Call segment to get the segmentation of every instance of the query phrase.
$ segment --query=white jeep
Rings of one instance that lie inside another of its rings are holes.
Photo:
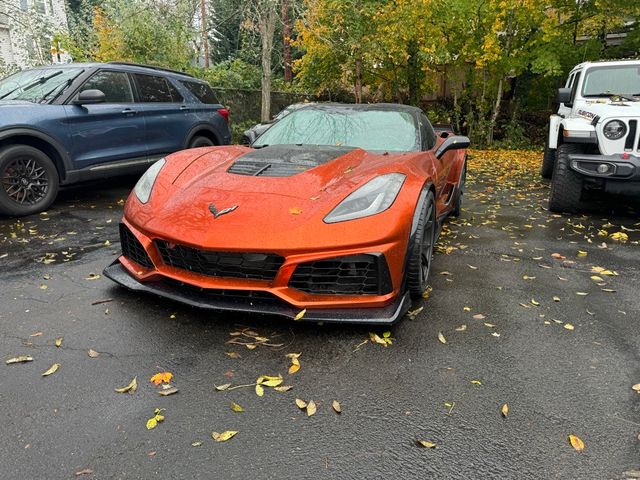
[[[548,141],[544,154],[541,175],[545,178],[552,178],[549,209],[556,212],[573,212],[580,209],[582,196],[585,190],[600,190],[608,193],[640,196],[640,60],[626,60],[624,61],[588,62],[582,63],[573,68],[564,88],[558,90],[559,112],[551,116]]]

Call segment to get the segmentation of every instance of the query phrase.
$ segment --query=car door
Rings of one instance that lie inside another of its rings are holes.
[[[436,179],[435,177],[436,197],[436,201],[447,197],[451,186],[448,179],[453,163],[455,152],[448,152],[439,159],[435,159]],[[419,118],[422,141],[422,148],[425,152],[433,150],[435,146],[439,143],[435,133],[428,119],[424,114],[420,114]]]
[[[85,90],[98,89],[106,95],[103,103],[80,105],[69,103],[64,106],[68,124],[72,146],[72,156],[78,170],[93,165],[147,157],[147,149],[145,143],[145,122],[134,101],[134,96],[130,78],[126,72],[103,69],[98,71],[85,82],[71,100],[77,99],[79,93]]]
[[[142,112],[146,123],[146,141],[150,155],[155,155],[168,153],[183,149],[185,139],[191,127],[197,123],[197,114],[192,111],[177,88],[165,77],[157,75],[133,73]]]

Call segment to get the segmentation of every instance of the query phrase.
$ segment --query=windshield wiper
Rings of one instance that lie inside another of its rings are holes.
[[[44,83],[50,79],[54,77],[63,73],[63,69],[53,73],[47,76],[43,76],[34,81],[29,83],[23,87],[20,85],[0,97],[1,100],[7,97],[18,90],[22,89],[23,92],[35,87],[36,86]]]
[[[84,70],[82,70],[72,77],[68,79],[64,82],[58,85],[42,96],[41,103],[46,101],[48,96],[60,88],[55,94],[47,103],[51,103],[57,99],[75,80],[78,76],[84,72]]]

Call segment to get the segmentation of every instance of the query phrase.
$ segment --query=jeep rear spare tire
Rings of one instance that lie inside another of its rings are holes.
[[[57,196],[59,185],[58,173],[52,160],[42,151],[27,145],[10,145],[0,149],[0,214],[15,216],[22,216],[40,212],[48,208]]]
[[[569,154],[581,153],[584,149],[579,145],[566,143],[559,146],[557,150],[557,156],[551,184],[551,189],[549,203],[549,209],[554,212],[576,212],[579,208],[581,203],[582,189],[583,183],[581,177],[570,168]]]

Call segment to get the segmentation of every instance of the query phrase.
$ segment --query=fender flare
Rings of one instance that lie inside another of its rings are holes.
[[[56,152],[62,161],[62,170],[60,173],[61,178],[66,177],[66,172],[72,170],[73,170],[73,164],[70,156],[61,142],[46,133],[36,129],[27,127],[11,127],[0,131],[0,141],[9,139],[16,136],[30,136],[43,141],[50,145]]]
[[[558,115],[550,115],[550,122],[548,140],[548,149],[555,149],[559,146],[560,127],[563,119]]]
[[[199,123],[191,128],[187,134],[184,141],[183,146],[184,149],[187,149],[190,143],[197,133],[202,131],[206,131],[212,135],[215,139],[216,145],[222,145],[221,140],[219,134],[210,124],[204,123]]]

